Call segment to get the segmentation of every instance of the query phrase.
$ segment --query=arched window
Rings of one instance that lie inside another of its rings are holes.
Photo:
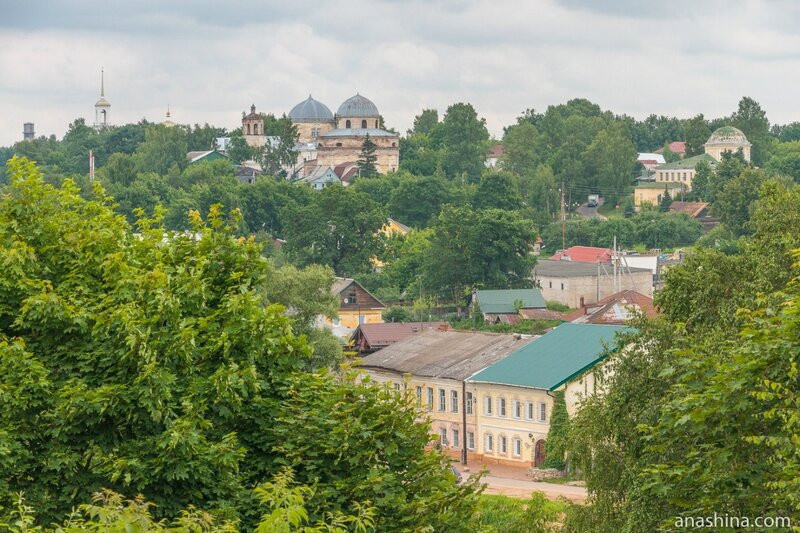
[[[392,147],[396,147],[396,142],[392,142]]]
[[[345,124],[347,129],[350,129],[351,127],[351,122],[352,121],[348,120],[347,119]]]
[[[376,129],[379,128],[379,122],[377,119],[375,122],[375,127]]]
[[[246,125],[247,131],[247,135],[250,135],[250,129],[251,131],[250,124],[248,124]]]
[[[364,118],[361,123],[361,128],[366,129],[367,127],[367,122]]]

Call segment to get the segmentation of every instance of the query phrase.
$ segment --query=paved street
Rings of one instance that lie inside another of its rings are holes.
[[[528,478],[526,468],[515,467],[504,465],[479,463],[470,461],[468,465],[469,471],[463,473],[464,467],[459,463],[453,464],[465,479],[472,473],[480,472],[484,467],[489,471],[481,480],[487,484],[486,494],[501,494],[507,496],[519,498],[528,498],[533,491],[542,492],[547,498],[555,500],[562,497],[575,502],[584,502],[587,497],[587,491],[585,487],[532,481]]]
[[[587,218],[598,218],[605,221],[606,217],[598,213],[597,207],[588,207],[587,203],[582,203],[576,210],[577,213]],[[602,197],[599,199],[599,203],[598,207],[604,203],[604,199]]]

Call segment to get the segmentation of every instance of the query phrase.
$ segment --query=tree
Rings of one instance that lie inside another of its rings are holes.
[[[662,148],[662,154],[664,157],[666,163],[671,163],[680,160],[681,158],[680,154],[672,152],[669,146],[669,144],[665,144]]]
[[[442,122],[443,150],[443,161],[444,169],[448,177],[452,179],[461,179],[462,174],[468,182],[477,182],[483,170],[487,152],[488,132],[483,118],[479,118],[473,106],[467,103],[459,103],[449,106]]]
[[[546,165],[541,165],[536,168],[531,176],[521,178],[521,186],[523,190],[527,189],[528,193],[526,198],[529,206],[537,212],[536,218],[540,226],[542,226],[552,221],[553,215],[559,211],[559,195],[558,186],[552,169]]]
[[[289,117],[284,115],[278,119],[270,113],[264,117],[264,133],[267,137],[267,141],[257,158],[266,174],[276,177],[285,177],[287,173],[286,168],[293,168],[297,162],[297,154],[295,149],[299,136],[297,128]]]
[[[415,116],[412,129],[408,131],[409,137],[413,134],[421,134],[428,135],[439,122],[438,113],[437,109],[423,109],[420,115]]]
[[[532,123],[526,121],[519,124],[512,126],[506,131],[502,142],[504,153],[501,162],[502,168],[520,176],[532,174],[542,158],[539,154],[539,133]]]
[[[409,176],[402,180],[396,188],[390,193],[388,205],[389,212],[392,217],[408,225],[419,228],[428,226],[440,212],[442,205],[454,202],[454,197],[450,185],[445,179],[436,177],[423,177]]]
[[[135,155],[138,172],[153,172],[164,175],[174,166],[182,170],[189,164],[186,156],[188,149],[186,132],[181,128],[171,128],[161,125],[150,125],[145,132],[145,141],[137,148]]]
[[[561,470],[566,469],[566,450],[568,441],[569,427],[569,418],[563,391],[557,391],[552,394],[554,396],[552,414],[550,420],[550,425],[546,441],[546,458],[544,468],[555,468]]]
[[[800,122],[793,122],[782,127],[779,134],[779,140],[784,143],[789,142],[800,141]]]
[[[631,218],[635,213],[635,209],[634,205],[633,198],[630,196],[626,198],[624,205],[624,218]]]
[[[685,127],[686,131],[686,157],[690,157],[704,153],[704,144],[712,133],[702,113],[688,120]]]
[[[632,170],[637,156],[634,146],[627,136],[621,124],[613,124],[606,129],[600,132],[588,148],[585,156],[592,180],[590,184],[596,190],[602,191],[608,201],[616,203],[617,199],[632,182]]]
[[[395,306],[386,309],[382,314],[382,319],[386,322],[408,322],[412,320],[412,316],[408,309],[404,307]]]
[[[430,136],[422,133],[415,133],[400,139],[400,168],[403,170],[415,175],[428,176],[434,175],[441,159],[441,150],[434,147]]]
[[[800,183],[800,142],[794,141],[792,142],[786,142],[778,143],[773,146],[772,154],[767,163],[766,168],[772,174],[788,176],[792,178],[796,182]]]
[[[382,237],[378,232],[387,220],[383,208],[365,194],[349,187],[331,186],[315,193],[310,204],[297,208],[285,208],[280,212],[283,223],[287,254],[299,267],[314,263],[331,266],[338,276],[352,276],[373,270],[372,258],[382,254]]]
[[[769,143],[769,121],[766,116],[765,112],[755,100],[749,97],[744,97],[740,100],[737,112],[733,114],[732,121],[733,125],[742,131],[752,144],[751,151],[751,160],[754,165],[759,166],[763,166],[767,159]]]
[[[664,193],[661,198],[659,206],[659,210],[662,212],[668,212],[671,204],[672,203],[672,199],[670,195],[666,185],[665,186]]]
[[[377,157],[375,153],[377,146],[370,138],[368,133],[364,139],[359,157],[357,161],[357,165],[359,169],[359,177],[369,178],[377,174],[376,161],[377,163]]]
[[[476,209],[484,209],[493,208],[512,211],[521,209],[523,203],[523,199],[519,189],[519,181],[514,174],[503,171],[486,171],[482,177],[474,196],[473,204]]]
[[[754,209],[754,204],[759,196],[759,190],[766,178],[762,171],[753,169],[746,169],[742,173],[725,184],[719,192],[712,209],[713,214],[737,236],[748,232],[747,224]]]
[[[143,495],[156,519],[176,520],[189,505],[211,509],[251,530],[262,518],[257,500],[271,491],[268,485],[255,495],[250,490],[267,480],[288,490],[297,482],[314,490],[303,489],[302,508],[281,516],[308,517],[308,524],[343,516],[363,516],[361,510],[373,509],[376,530],[468,530],[474,506],[475,482],[456,486],[442,454],[425,452],[430,427],[415,422],[417,414],[409,398],[359,380],[356,375],[300,372],[312,351],[305,340],[293,331],[294,321],[282,305],[264,305],[271,270],[255,240],[235,238],[237,212],[226,217],[215,207],[205,222],[194,212],[191,235],[167,233],[155,218],[140,218],[135,235],[123,217],[112,212],[110,199],[98,185],[91,200],[82,199],[69,179],[60,190],[46,184],[32,163],[13,158],[10,164],[11,181],[0,203],[0,256],[9,267],[0,290],[0,478],[0,502],[5,510],[22,491],[44,525],[60,520],[78,503],[104,487],[120,493]],[[297,500],[295,496],[268,497],[272,511]],[[284,473],[287,465],[295,467],[291,482]]]
[[[695,167],[695,175],[691,183],[691,188],[690,195],[694,198],[701,200],[707,200],[709,195],[709,187],[713,171],[710,165],[704,161],[699,161]]]

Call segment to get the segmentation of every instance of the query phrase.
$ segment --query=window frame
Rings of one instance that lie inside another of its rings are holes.
[[[541,402],[540,400],[539,404],[538,415],[538,421],[544,423],[548,422],[547,403],[545,402]]]
[[[451,412],[453,413],[457,413],[459,412],[458,401],[458,391],[454,389],[451,389],[450,399],[451,405]]]
[[[438,401],[438,412],[446,412],[447,404],[446,390],[442,388],[439,388]]]
[[[484,415],[487,416],[494,416],[493,413],[493,400],[491,396],[484,396]]]
[[[427,408],[429,411],[433,411],[434,405],[434,389],[431,387],[427,387],[426,399],[427,401]]]

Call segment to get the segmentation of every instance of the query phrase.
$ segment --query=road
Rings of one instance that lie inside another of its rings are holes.
[[[577,213],[587,218],[598,218],[602,220],[608,218],[598,213],[597,207],[588,207],[587,202],[579,206],[576,210]],[[602,197],[599,199],[599,203],[598,207],[604,203],[604,199]]]
[[[562,497],[575,502],[584,502],[587,497],[587,491],[585,487],[542,482],[529,481],[486,475],[481,480],[488,485],[485,492],[491,494],[500,494],[512,497],[524,498],[528,498],[533,491],[537,491],[541,492],[549,499],[558,499]]]

